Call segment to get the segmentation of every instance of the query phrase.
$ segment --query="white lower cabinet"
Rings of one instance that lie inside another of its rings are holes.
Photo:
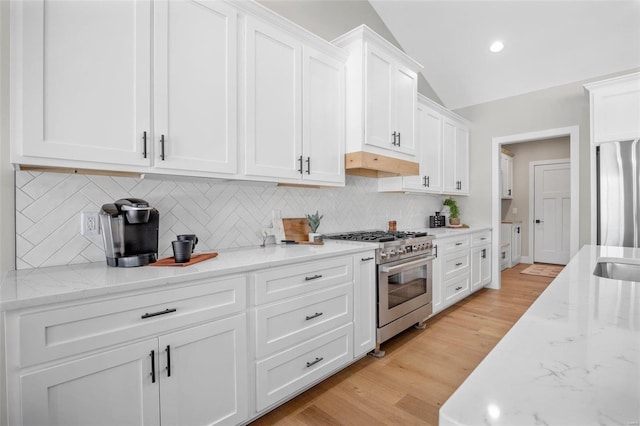
[[[472,235],[471,252],[471,264],[470,291],[474,292],[478,290],[491,282],[492,275],[491,274],[492,254],[491,247],[491,230]]]
[[[254,364],[256,397],[255,417],[294,396],[303,390],[349,364],[375,347],[375,251],[368,251],[349,256],[342,256],[254,272],[255,286],[253,300],[255,306],[251,309],[255,333],[255,357]]]
[[[438,238],[433,241],[435,258],[433,264],[433,314],[440,312],[459,301],[465,298],[491,281],[491,230],[486,230],[475,233],[449,237]]]
[[[364,355],[374,349],[376,344],[376,321],[377,281],[375,259],[375,251],[361,253],[353,257],[354,261],[354,357],[356,358]]]
[[[163,291],[121,295],[93,300],[71,306],[67,304],[53,305],[7,313],[7,375],[9,402],[8,423],[12,425],[153,425],[164,424],[233,425],[248,419],[248,375],[246,304],[246,277],[237,276],[178,287],[183,300],[163,300]],[[31,365],[32,358],[21,356],[20,347],[38,347],[43,336],[45,346],[76,342],[82,349],[66,352],[64,358],[58,358],[55,352]],[[94,341],[87,337],[100,332],[104,314],[112,325],[110,332],[120,338],[119,343],[96,350],[85,350],[94,347]],[[195,299],[206,300],[210,304],[189,309]],[[137,310],[127,305],[129,299],[138,303]],[[146,330],[146,335],[140,339],[138,330]],[[202,294],[203,286],[209,288],[209,295]],[[167,303],[157,309],[157,301]],[[134,324],[123,325],[132,319]]]
[[[352,363],[375,347],[376,282],[375,251],[366,251],[257,270],[249,274],[189,281],[148,289],[5,311],[5,334],[8,419],[8,425],[231,425],[246,423]]]

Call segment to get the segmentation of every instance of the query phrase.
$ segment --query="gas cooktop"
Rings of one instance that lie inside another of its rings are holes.
[[[325,235],[325,238],[343,240],[374,242],[386,242],[402,240],[427,236],[428,234],[425,232],[397,231],[395,232],[375,230],[373,231],[363,231],[342,233]]]

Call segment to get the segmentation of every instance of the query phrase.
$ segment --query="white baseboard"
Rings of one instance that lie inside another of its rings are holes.
[[[532,259],[529,257],[522,256],[521,259],[520,263],[534,264],[532,263],[534,263]]]

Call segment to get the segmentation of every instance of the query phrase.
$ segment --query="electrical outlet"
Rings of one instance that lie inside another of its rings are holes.
[[[99,235],[100,233],[99,216],[97,212],[81,212],[81,235],[86,236],[92,236]]]
[[[517,207],[513,207],[512,211],[514,215],[517,215],[518,211]]]

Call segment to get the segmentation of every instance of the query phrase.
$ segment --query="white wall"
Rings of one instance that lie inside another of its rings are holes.
[[[591,206],[590,202],[589,104],[583,86],[586,82],[610,78],[613,74],[584,81],[573,83],[460,109],[454,111],[472,122],[470,141],[470,196],[466,199],[461,199],[461,206],[465,211],[474,211],[474,221],[470,224],[486,224],[491,223],[493,213],[499,216],[500,212],[492,212],[491,202],[491,175],[486,168],[492,163],[491,154],[492,138],[573,126],[579,126],[580,141],[579,156],[579,184],[580,216],[579,236],[580,246],[590,242]],[[626,74],[637,70],[629,70],[615,75]]]

